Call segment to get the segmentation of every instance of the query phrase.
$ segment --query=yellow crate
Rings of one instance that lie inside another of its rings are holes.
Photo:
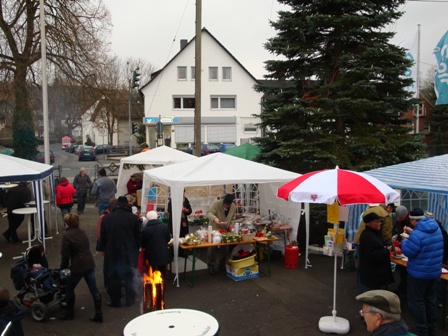
[[[255,264],[255,255],[251,255],[251,256],[242,259],[236,260],[228,260],[229,265],[230,265],[235,269],[247,267],[251,266]]]

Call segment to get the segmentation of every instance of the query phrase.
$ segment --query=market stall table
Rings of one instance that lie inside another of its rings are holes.
[[[40,230],[39,225],[35,225],[34,236],[35,237],[31,238],[31,215],[33,215],[37,213],[37,209],[32,207],[29,207],[25,208],[19,208],[12,211],[14,214],[27,215],[28,215],[28,239],[27,241],[23,241],[23,243],[28,243],[28,247],[31,247],[31,242],[37,239],[41,239],[39,237]]]
[[[49,227],[50,231],[52,227],[51,210],[50,205],[50,201],[48,200],[43,200],[44,210],[45,212],[45,205],[49,206],[48,207],[48,211],[47,212],[49,220]],[[35,207],[36,206],[36,202],[33,200],[24,204],[31,207]],[[50,239],[53,237],[47,237],[44,239]],[[57,225],[56,228],[57,230]],[[47,235],[47,232],[46,233]]]
[[[257,238],[247,241],[242,241],[221,243],[217,244],[211,243],[203,243],[196,245],[187,245],[183,244],[178,246],[184,250],[192,252],[192,259],[190,259],[192,263],[192,268],[191,281],[188,281],[186,276],[187,262],[187,258],[185,258],[184,267],[184,280],[190,287],[194,287],[195,277],[195,264],[199,257],[198,250],[204,248],[222,246],[229,246],[245,244],[255,244],[256,248],[257,256],[257,260],[260,260],[261,250],[261,245],[265,245],[269,247],[269,244],[279,239],[276,237],[269,238]],[[260,272],[270,278],[270,254],[268,248],[267,259],[267,264],[268,270],[266,274],[260,270]]]
[[[446,307],[447,305],[446,299],[447,300],[446,296],[448,277],[448,273],[442,273],[440,277],[442,281],[442,304],[441,315],[442,313],[441,319],[442,323],[440,328],[445,329],[446,325],[447,311]],[[391,262],[395,263],[395,264],[407,267],[407,261],[402,258],[397,258],[393,256],[391,256]]]
[[[144,336],[155,335],[174,336],[178,335],[185,336],[194,336],[198,335],[207,336],[215,336],[219,334],[219,323],[214,317],[206,313],[200,311],[188,309],[168,309],[164,310],[160,310],[144,314],[137,317],[128,323],[123,330],[123,336]]]

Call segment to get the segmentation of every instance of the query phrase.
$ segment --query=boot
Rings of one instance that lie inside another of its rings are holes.
[[[95,314],[93,318],[90,318],[91,321],[101,323],[103,322],[103,314],[101,308],[102,301],[101,295],[99,295],[94,297],[94,300]]]
[[[73,320],[74,316],[74,307],[75,299],[74,297],[72,298],[67,298],[67,306],[63,311],[59,318],[59,319],[64,320]]]

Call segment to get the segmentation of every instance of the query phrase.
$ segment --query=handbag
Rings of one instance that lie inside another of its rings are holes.
[[[101,243],[101,240],[99,239],[97,239],[96,246],[96,251],[102,252],[103,250],[104,252],[104,249]]]

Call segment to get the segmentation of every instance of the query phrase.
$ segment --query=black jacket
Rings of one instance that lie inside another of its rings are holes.
[[[136,268],[139,249],[141,245],[141,224],[138,217],[132,213],[130,208],[126,207],[118,207],[111,213],[104,216],[102,220],[100,239],[101,239],[101,243],[104,248],[104,263],[106,263],[110,270],[123,267],[129,267]]]
[[[145,248],[145,257],[148,261],[151,266],[156,267],[170,263],[170,258],[168,248],[168,243],[170,240],[170,235],[169,230],[167,225],[162,223],[158,220],[150,220],[147,224],[143,230],[142,235],[142,248]]]
[[[366,225],[366,228],[361,235],[359,247],[359,260],[360,282],[362,284],[370,289],[378,289],[394,282],[394,280],[391,268],[390,256],[390,252],[384,245],[380,230],[379,232]]]

